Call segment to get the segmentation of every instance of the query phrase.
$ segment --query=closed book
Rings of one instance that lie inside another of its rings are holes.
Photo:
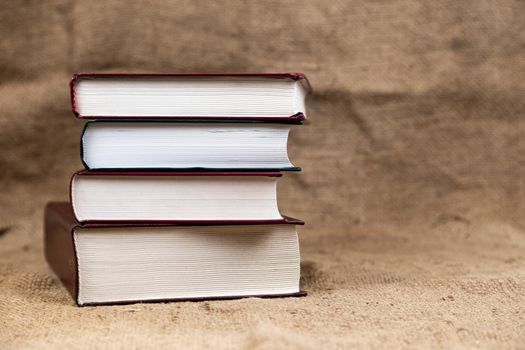
[[[77,117],[92,119],[113,118],[142,119],[146,118],[163,119],[191,119],[252,120],[295,123],[299,123],[305,119],[305,97],[311,90],[311,86],[303,73],[245,73],[191,74],[164,73],[160,74],[142,73],[80,73],[73,76],[70,83],[71,101],[73,112]]]
[[[303,225],[301,221],[289,218],[270,224],[264,221],[253,221],[249,223],[226,222],[134,224],[105,223],[81,225],[75,218],[68,203],[49,203],[45,210],[45,256],[49,265],[62,282],[78,306],[142,302],[239,298],[256,296],[262,297],[303,296],[307,294],[299,289],[300,261],[296,225]]]
[[[129,223],[170,221],[174,222],[229,221],[244,222],[256,220],[270,222],[278,222],[284,219],[279,211],[277,200],[277,181],[283,175],[278,172],[196,172],[144,171],[79,171],[72,176],[70,188],[71,202],[77,220],[82,223],[125,222]]]
[[[288,156],[287,145],[288,137],[292,124],[241,121],[223,122],[209,120],[205,122],[157,121],[148,120],[139,122],[121,120],[117,121],[99,120],[86,123],[81,139],[81,159],[88,169],[106,170],[137,169],[162,170],[251,171],[297,171],[301,169],[293,165]]]

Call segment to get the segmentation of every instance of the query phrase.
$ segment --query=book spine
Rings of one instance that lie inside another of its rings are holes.
[[[76,106],[76,89],[75,91],[76,82],[79,76],[78,74],[75,74],[71,77],[69,85],[70,91],[70,98],[72,111],[76,118],[82,118],[78,112]]]
[[[45,258],[49,265],[76,302],[78,295],[78,263],[74,241],[73,233],[75,225],[72,225],[60,211],[55,210],[54,206],[48,204],[45,209],[44,226],[44,246]]]
[[[90,168],[86,162],[85,163],[84,154],[84,136],[91,121],[89,121],[85,123],[81,133],[80,140],[80,159],[85,169],[90,169]]]

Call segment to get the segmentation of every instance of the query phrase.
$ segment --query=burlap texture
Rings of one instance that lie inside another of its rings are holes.
[[[521,348],[525,341],[525,2],[521,1],[158,1],[4,1],[0,6],[0,304],[0,348],[186,348],[193,347],[266,349],[281,348]],[[73,71],[102,71],[302,71],[308,75],[316,93],[308,99],[309,125],[294,128],[289,147],[292,158],[305,172],[285,176],[279,188],[281,212],[307,220],[301,234],[303,288],[310,292],[309,297],[296,299],[223,301],[77,308],[44,262],[42,247],[42,218],[45,201],[67,199],[69,175],[81,167],[78,146],[82,122],[74,119],[69,109],[68,78]]]

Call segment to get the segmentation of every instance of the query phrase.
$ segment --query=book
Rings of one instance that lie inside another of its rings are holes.
[[[71,201],[76,218],[80,222],[96,222],[119,221],[133,222],[164,221],[215,221],[234,220],[238,221],[255,220],[263,220],[274,222],[283,220],[277,205],[277,181],[283,174],[276,172],[123,172],[80,171],[73,175],[71,182]]]
[[[93,121],[86,123],[81,139],[81,158],[87,169],[156,169],[187,170],[192,169],[219,170],[259,170],[300,171],[289,160],[287,149],[288,135],[292,125],[284,123],[243,122],[154,122],[150,120],[141,122],[127,121]]]
[[[137,74],[115,73],[80,73],[73,76],[70,84],[72,109],[75,115],[80,118],[183,118],[241,119],[298,122],[305,119],[305,97],[311,90],[310,84],[304,75],[300,73],[234,74]]]
[[[217,299],[225,299],[257,296],[261,297],[302,296],[306,293],[299,290],[300,264],[299,248],[296,226],[304,223],[293,218],[275,224],[254,221],[251,225],[225,222],[219,225],[138,225],[112,224],[80,225],[73,215],[69,203],[49,203],[45,210],[45,256],[50,266],[79,306],[90,305],[161,301]]]

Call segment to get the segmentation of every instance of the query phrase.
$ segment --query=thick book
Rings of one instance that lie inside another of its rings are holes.
[[[311,90],[311,86],[303,73],[225,74],[167,74],[91,73],[80,73],[73,76],[70,83],[72,109],[75,115],[80,118],[96,119],[107,118],[151,118],[186,119],[190,118],[234,120],[239,119],[299,123],[305,119],[305,97]]]
[[[81,225],[75,220],[69,203],[49,203],[45,210],[45,255],[47,262],[79,306],[88,305],[162,301],[217,299],[226,299],[248,297],[270,297],[303,296],[307,293],[299,290],[300,268],[299,246],[296,226],[304,223],[294,219],[286,219],[279,223],[270,224],[255,221],[250,224],[228,223],[197,225],[170,224],[158,225],[131,225],[113,224]]]
[[[283,175],[277,172],[127,172],[81,171],[72,176],[70,192],[72,206],[78,222],[112,222],[116,221],[127,222],[173,221],[237,221],[264,220],[270,223],[283,220],[277,204],[277,181]]]
[[[81,139],[81,158],[87,169],[138,169],[201,170],[256,171],[260,170],[289,171],[300,171],[290,161],[287,150],[288,135],[293,125],[284,123],[244,122],[202,122],[144,121],[140,122],[130,121],[104,121],[91,121],[86,123]]]

